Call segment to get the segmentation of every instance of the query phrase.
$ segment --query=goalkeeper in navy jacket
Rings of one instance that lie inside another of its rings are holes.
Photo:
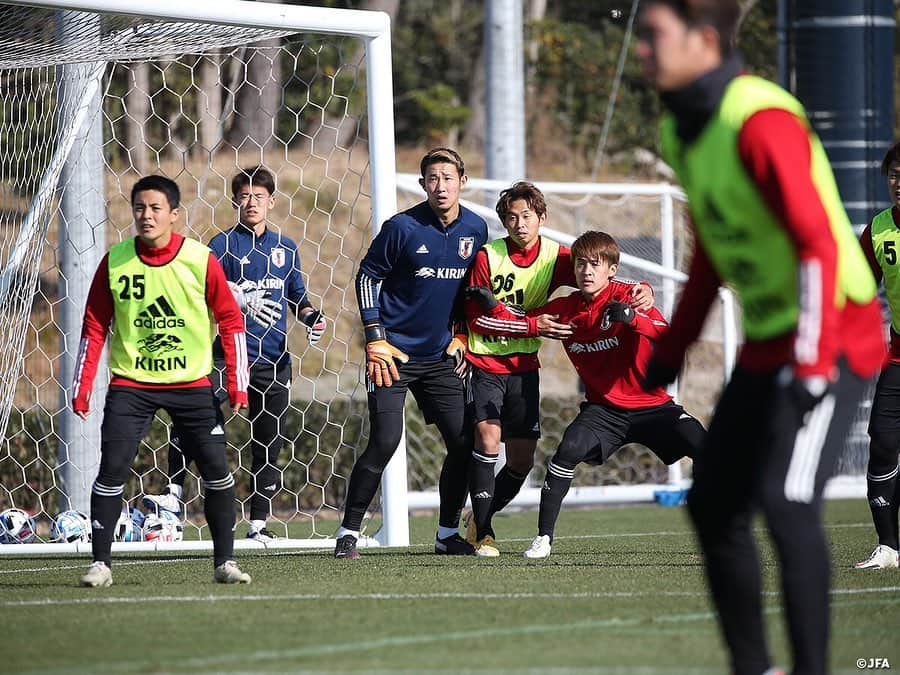
[[[252,484],[248,538],[266,542],[276,537],[266,526],[273,499],[281,483],[277,460],[286,437],[283,426],[285,414],[290,403],[291,359],[287,344],[287,320],[285,308],[289,307],[306,327],[310,344],[317,343],[325,328],[325,319],[322,313],[312,307],[302,278],[299,253],[293,241],[267,227],[268,210],[274,205],[275,178],[267,169],[258,166],[240,171],[232,180],[232,201],[238,212],[238,225],[214,237],[208,244],[222,265],[232,291],[246,319],[246,337],[250,376],[248,412],[251,426]],[[180,435],[176,428],[169,454],[169,483],[164,494],[159,496],[148,495],[144,499],[145,506],[180,512],[180,502],[187,466],[177,446]],[[213,375],[221,371],[221,345],[217,342],[214,348],[217,363]]]
[[[429,151],[421,161],[421,183],[428,200],[387,220],[360,264],[356,287],[366,343],[370,435],[367,447],[359,457],[351,473],[342,525],[338,531],[335,558],[358,558],[357,543],[364,515],[374,496],[384,469],[398,446],[403,428],[403,411],[407,390],[411,390],[428,423],[436,423],[448,450],[439,479],[440,511],[435,553],[474,556],[474,547],[459,536],[458,525],[467,490],[467,467],[473,448],[471,419],[467,413],[463,380],[466,337],[453,335],[452,322],[455,301],[476,253],[487,240],[487,225],[482,218],[459,205],[459,194],[466,181],[464,162],[454,150],[442,148]]]

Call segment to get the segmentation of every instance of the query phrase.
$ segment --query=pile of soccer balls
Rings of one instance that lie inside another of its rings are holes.
[[[114,533],[114,541],[121,542],[153,541],[162,542],[170,542],[181,541],[183,537],[183,525],[176,514],[162,510],[157,513],[144,514],[139,509],[125,506],[118,518]],[[91,539],[91,522],[87,515],[77,510],[67,510],[60,513],[52,522],[50,535],[53,542],[68,543],[78,542],[89,543]],[[36,537],[35,519],[22,509],[8,508],[0,513],[0,544],[25,544],[33,542]]]

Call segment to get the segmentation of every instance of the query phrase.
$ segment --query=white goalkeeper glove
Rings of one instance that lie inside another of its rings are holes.
[[[243,286],[232,282],[227,282],[241,311],[261,325],[267,327],[274,327],[283,315],[282,303],[268,298],[269,291],[262,289],[250,289],[252,282],[244,282]]]
[[[314,310],[301,315],[301,321],[305,324],[307,331],[308,341],[310,345],[315,345],[319,341],[325,330],[326,326],[326,319],[323,313],[319,310]]]

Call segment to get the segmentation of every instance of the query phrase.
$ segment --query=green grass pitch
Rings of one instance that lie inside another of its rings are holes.
[[[189,553],[120,556],[114,563],[114,586],[104,589],[81,589],[75,583],[89,561],[82,556],[0,557],[0,614],[4,637],[0,673],[300,672],[587,673],[649,675],[727,673],[727,663],[704,587],[703,571],[683,508],[636,506],[562,511],[552,557],[544,561],[527,561],[521,556],[536,528],[536,512],[502,514],[494,520],[503,554],[499,559],[435,557],[431,550],[436,517],[415,517],[411,523],[411,549],[363,550],[360,561],[335,561],[328,552],[275,552],[238,555],[239,563],[255,579],[250,586],[224,587],[212,584],[210,558]],[[900,667],[900,571],[858,572],[851,565],[871,551],[874,537],[865,500],[828,502],[825,514],[833,562],[832,673],[857,673],[857,659],[887,658],[893,670]],[[777,664],[789,665],[774,556],[763,531],[758,530],[764,571],[769,634]]]

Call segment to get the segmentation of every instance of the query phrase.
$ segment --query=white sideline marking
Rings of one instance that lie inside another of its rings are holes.
[[[641,533],[611,533],[555,536],[555,540],[579,540],[592,539],[653,537],[670,536],[684,536],[691,533],[690,529],[680,531],[664,531]],[[74,565],[18,569],[0,570],[0,574],[28,573],[78,569],[84,567],[84,562]],[[188,562],[197,560],[197,558],[186,558],[151,560],[131,561],[123,560],[116,558],[115,567],[149,564]],[[303,550],[292,550],[290,551],[265,551],[265,557],[293,555],[321,555],[323,551]],[[871,527],[871,523],[826,524],[824,529],[833,529]],[[532,537],[527,538],[503,538],[503,542],[532,542]],[[754,528],[754,532],[765,532],[765,528]],[[430,544],[424,544],[421,546],[430,546]],[[383,550],[391,550],[387,548]]]
[[[623,619],[616,617],[606,619],[579,621],[563,624],[537,624],[507,627],[489,626],[473,630],[457,631],[443,631],[436,633],[387,637],[353,642],[352,646],[353,652],[410,646],[452,640],[484,639],[490,637],[501,637],[605,628],[631,628],[657,624],[686,623],[700,621],[714,621],[714,612],[693,612],[687,613]],[[345,653],[348,648],[346,641],[336,643],[275,650],[253,651],[207,656],[178,658],[179,669],[190,670],[191,666],[200,668],[225,667],[230,663],[257,662]],[[111,671],[116,673],[128,671],[143,671],[152,664],[154,668],[159,668],[159,659],[150,662],[137,660],[111,663],[94,662],[86,669],[68,667],[63,671],[59,669],[42,669],[37,672],[75,672],[95,673],[99,671]],[[611,673],[636,673],[675,672],[680,673],[709,672],[695,667],[664,669],[638,667],[609,669]],[[834,604],[842,606],[885,604],[885,601],[846,601]],[[779,605],[762,609],[765,615],[780,613],[782,609]],[[894,604],[895,600],[890,598],[889,603]],[[587,672],[598,672],[592,668]]]
[[[0,574],[23,573],[46,572],[60,570],[85,569],[86,562],[82,561],[75,565],[70,565],[36,568],[0,570]],[[185,562],[195,562],[198,558],[179,558],[176,559],[142,560],[136,561],[116,560],[115,566],[133,566],[147,564],[163,564]]]
[[[93,597],[62,599],[49,598],[0,602],[1,607],[84,605],[101,604],[143,604],[163,602],[167,603],[220,602],[256,602],[295,601],[426,600],[449,599],[461,600],[482,599],[507,600],[637,598],[652,596],[683,597],[707,597],[706,591],[664,592],[590,592],[556,593],[523,592],[519,593],[397,593],[329,594],[231,595],[227,596],[205,595],[150,596],[132,597]],[[851,595],[900,592],[900,585],[875,588],[843,589],[833,589],[829,592],[834,595]],[[763,592],[767,596],[780,596],[780,591]]]

